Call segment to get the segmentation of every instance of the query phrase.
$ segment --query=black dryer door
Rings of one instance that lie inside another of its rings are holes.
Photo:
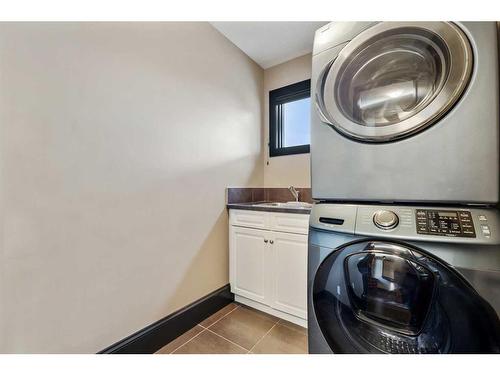
[[[375,240],[367,240],[349,244],[335,251],[324,260],[317,271],[313,286],[313,305],[317,321],[326,340],[335,353],[500,353],[500,324],[496,312],[471,286],[460,274],[444,262],[421,250],[406,244]]]

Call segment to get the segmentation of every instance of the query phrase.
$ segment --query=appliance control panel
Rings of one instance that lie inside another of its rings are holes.
[[[495,208],[477,207],[458,207],[383,205],[362,205],[331,203],[315,203],[310,215],[310,227],[330,232],[338,232],[356,235],[420,241],[471,244],[500,244],[500,210]]]
[[[458,210],[460,211],[448,210],[416,209],[416,226],[418,234],[439,235],[457,237],[468,237],[475,238],[476,236],[472,216],[470,211]]]

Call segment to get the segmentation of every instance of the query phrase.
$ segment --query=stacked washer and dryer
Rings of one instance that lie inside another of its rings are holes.
[[[333,22],[318,30],[314,40],[312,85],[311,166],[313,198],[318,201],[311,211],[308,262],[308,297],[309,353],[499,353],[500,349],[500,217],[497,207],[499,200],[499,73],[496,22]]]

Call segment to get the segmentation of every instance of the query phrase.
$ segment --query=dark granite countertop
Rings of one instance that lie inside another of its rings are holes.
[[[256,211],[278,212],[285,213],[309,214],[310,214],[311,209],[307,208],[295,208],[281,207],[261,206],[257,206],[254,204],[261,203],[266,203],[264,202],[250,202],[246,203],[229,203],[225,206],[229,209],[251,210]]]

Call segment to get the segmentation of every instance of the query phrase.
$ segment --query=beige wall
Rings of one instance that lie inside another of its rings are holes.
[[[267,146],[265,150],[264,180],[265,187],[286,187],[290,185],[305,187],[310,187],[310,158],[309,154],[304,154],[274,157],[270,158]],[[267,145],[269,138],[269,91],[278,88],[307,79],[311,78],[311,67],[312,55],[308,54],[268,69],[264,71],[264,114],[263,121],[265,130],[264,135],[265,139],[263,144]]]
[[[261,186],[263,182],[261,118],[263,72],[259,67],[207,23],[171,23],[7,24],[0,24],[0,236],[0,352],[43,353],[96,352],[227,283],[228,279],[227,215],[224,204],[225,186]],[[277,77],[267,83],[270,87],[280,82]]]

